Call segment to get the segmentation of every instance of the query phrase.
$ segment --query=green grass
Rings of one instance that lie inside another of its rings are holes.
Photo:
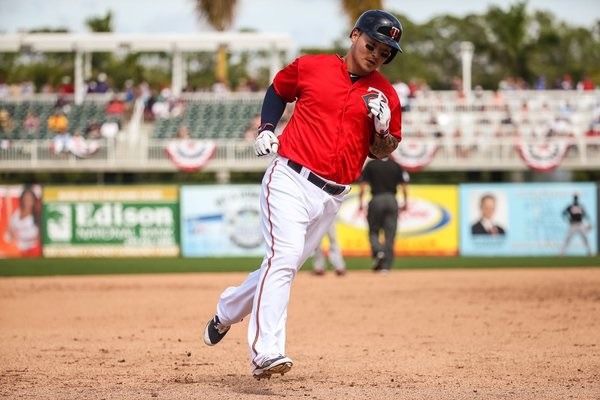
[[[58,259],[0,259],[0,276],[37,276],[70,275],[123,274],[154,273],[219,272],[243,272],[255,270],[260,264],[260,258],[102,258],[85,259],[62,258]],[[394,269],[445,269],[468,268],[517,268],[532,267],[536,268],[585,267],[600,267],[600,256],[592,257],[397,257]],[[369,258],[357,257],[346,259],[348,270],[370,269],[371,262]]]

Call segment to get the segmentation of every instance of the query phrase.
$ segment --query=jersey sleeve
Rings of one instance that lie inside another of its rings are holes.
[[[298,75],[300,58],[298,58],[278,72],[275,77],[273,83],[273,87],[278,95],[285,101],[288,103],[294,102],[298,96],[297,95],[298,83],[299,73]]]

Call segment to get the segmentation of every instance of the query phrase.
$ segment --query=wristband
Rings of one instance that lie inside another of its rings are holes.
[[[258,128],[258,133],[260,133],[266,130],[268,130],[272,132],[274,132],[275,127],[273,124],[269,123],[262,123]]]

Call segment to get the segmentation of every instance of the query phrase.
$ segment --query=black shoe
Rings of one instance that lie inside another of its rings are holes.
[[[373,261],[373,268],[372,266],[373,271],[378,271],[382,269],[384,263],[385,255],[383,251],[378,251]]]
[[[212,319],[208,321],[204,333],[204,340],[205,344],[211,346],[215,345],[220,342],[230,329],[230,326],[221,324],[217,315],[215,315]]]

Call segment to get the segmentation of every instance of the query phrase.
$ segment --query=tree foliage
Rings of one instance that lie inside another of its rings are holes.
[[[467,41],[473,43],[475,50],[472,69],[472,83],[487,89],[496,89],[500,80],[510,76],[521,78],[532,85],[539,76],[544,76],[549,85],[569,74],[575,82],[587,74],[596,84],[600,84],[600,18],[589,28],[573,26],[546,11],[527,12],[527,2],[516,2],[506,8],[492,6],[481,14],[470,14],[460,18],[452,15],[439,15],[419,25],[405,15],[389,10],[402,22],[404,33],[401,42],[404,53],[398,55],[392,63],[381,68],[382,72],[391,80],[424,80],[432,89],[450,89],[455,78],[461,75],[460,42]],[[73,54],[0,54],[0,77],[10,83],[25,80],[34,80],[38,88],[45,82],[57,84],[63,75],[73,75]],[[109,54],[94,54],[93,59],[93,72],[105,71],[118,87],[125,79],[146,80],[155,84],[170,84],[170,54],[154,54],[163,61],[158,67],[145,65],[141,54],[130,54],[120,57]],[[205,19],[217,30],[227,30],[235,17],[237,0],[212,1],[194,0],[194,8],[199,17]],[[188,60],[196,67],[189,70],[188,80],[192,86],[209,86],[213,81],[217,70],[215,53],[188,54]],[[230,82],[234,83],[251,74],[248,68],[262,59],[268,65],[267,55],[263,53],[243,53],[227,59],[234,64],[227,66]],[[339,4],[348,18],[348,32],[361,13],[370,8],[382,8],[381,0],[342,0]],[[107,33],[113,29],[113,14],[109,12],[104,16],[88,18],[87,24],[90,31]],[[344,54],[350,41],[345,35],[326,48],[301,49],[301,53],[329,53]],[[264,85],[269,71],[259,70]],[[44,28],[36,30],[47,32],[52,30]]]

